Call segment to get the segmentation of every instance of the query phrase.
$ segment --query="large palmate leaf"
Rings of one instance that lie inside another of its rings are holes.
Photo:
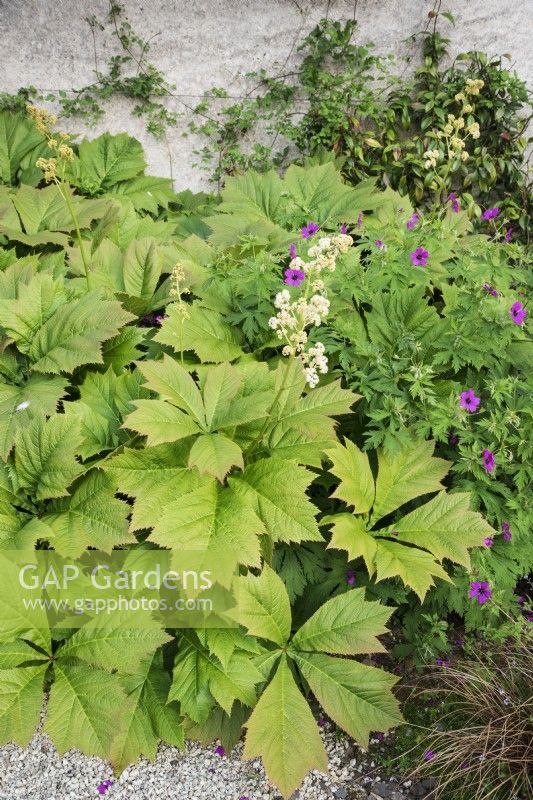
[[[188,467],[196,467],[200,473],[212,475],[222,482],[232,467],[244,468],[242,449],[231,439],[220,433],[210,433],[201,435],[197,438],[192,446],[189,456]]]
[[[78,147],[78,157],[73,165],[72,170],[71,182],[78,186],[88,194],[98,194],[109,189],[119,183],[138,176],[144,171],[146,164],[141,144],[134,138],[125,133],[113,135],[105,133],[91,141],[83,140]]]
[[[27,608],[23,602],[24,590],[19,580],[18,570],[14,569],[11,554],[0,551],[0,567],[2,578],[2,590],[0,594],[0,641],[9,642],[19,637],[32,641],[47,652],[50,652],[50,636],[49,625],[46,610],[40,607],[32,608]]]
[[[469,567],[469,548],[483,545],[483,540],[494,531],[479,513],[470,510],[470,496],[464,493],[445,494],[441,481],[449,469],[446,462],[433,456],[434,442],[419,442],[408,445],[392,456],[378,451],[378,471],[375,488],[367,457],[350,442],[343,446],[339,444],[327,453],[334,463],[332,471],[341,481],[333,495],[354,508],[354,514],[371,512],[369,519],[344,513],[326,516],[321,523],[333,525],[329,547],[346,550],[350,559],[362,557],[371,576],[375,573],[378,581],[398,575],[423,600],[435,577],[450,580],[440,563],[444,558]],[[375,527],[381,520],[415,498],[439,491],[436,496],[386,527]]]
[[[298,787],[305,775],[310,769],[327,770],[327,755],[319,734],[319,730],[310,708],[297,686],[291,671],[286,655],[282,655],[274,677],[260,698],[246,725],[247,729],[243,756],[246,760],[260,755],[268,775],[278,786],[286,799]]]
[[[289,598],[282,581],[270,568],[265,566],[260,576],[249,575],[236,581],[237,607],[234,615],[250,634],[272,642],[280,649],[265,651],[254,659],[268,684],[246,724],[248,729],[244,751],[244,758],[261,756],[270,779],[278,785],[284,796],[288,797],[310,768],[324,769],[326,757],[315,720],[307,703],[298,688],[290,663],[300,671],[301,681],[308,685],[335,722],[367,747],[370,730],[387,730],[403,721],[391,689],[397,679],[379,669],[362,665],[347,659],[332,657],[329,653],[345,655],[375,652],[383,649],[376,637],[386,631],[384,624],[393,612],[376,602],[366,602],[363,590],[352,590],[329,600],[305,623],[290,641],[291,619]],[[271,672],[276,668],[274,676],[270,681]]]
[[[246,174],[227,178],[222,195],[222,201],[216,210],[228,214],[238,214],[275,221],[282,197],[283,183],[276,172],[260,173],[250,170]]]
[[[81,440],[79,428],[76,421],[57,414],[49,418],[36,417],[24,428],[18,428],[15,441],[15,466],[18,486],[38,500],[61,497],[68,494],[68,488],[83,469],[76,458]]]
[[[343,183],[340,173],[331,162],[304,168],[293,164],[288,168],[283,185],[299,208],[310,218],[323,225],[334,226],[342,221],[355,222],[361,211],[373,209],[377,205],[379,195],[372,180],[360,183],[357,187],[350,187]]]
[[[124,197],[130,200],[133,204],[136,210],[144,210],[157,215],[159,207],[167,208],[170,202],[174,200],[176,196],[172,186],[171,180],[167,178],[141,175],[125,181],[116,183],[109,188],[109,192],[116,196],[119,200]]]

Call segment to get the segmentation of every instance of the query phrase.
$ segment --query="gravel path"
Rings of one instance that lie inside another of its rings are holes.
[[[281,796],[268,782],[258,759],[245,762],[240,760],[241,744],[228,757],[215,754],[215,745],[205,748],[194,742],[189,742],[185,752],[161,745],[155,765],[143,760],[125,770],[105,794],[106,800],[234,800],[277,800]],[[61,759],[47,737],[39,733],[24,751],[13,744],[0,749],[0,800],[89,800],[102,796],[96,791],[99,784],[114,777],[109,765],[96,758],[89,758],[72,749]],[[315,772],[309,774],[293,800],[332,800],[336,798],[351,800],[365,799],[373,779],[363,776],[374,772],[372,760],[348,739],[339,737],[327,723],[321,732],[329,755],[330,765],[329,775]]]

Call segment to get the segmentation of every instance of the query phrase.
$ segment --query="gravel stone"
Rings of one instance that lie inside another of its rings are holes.
[[[381,781],[376,781],[372,786],[372,791],[377,795],[382,798],[390,798],[394,790],[394,786]]]
[[[0,800],[94,800],[99,797],[97,786],[109,778],[115,782],[105,795],[106,800],[229,800],[238,800],[243,796],[253,800],[274,800],[280,797],[279,792],[268,781],[259,760],[241,761],[242,743],[230,754],[222,758],[214,753],[217,742],[205,748],[196,742],[188,742],[184,752],[161,744],[154,765],[143,759],[126,769],[119,777],[115,777],[109,764],[97,758],[87,757],[75,750],[70,750],[62,758],[47,737],[39,731],[25,750],[11,744],[0,749]],[[350,740],[337,738],[333,726],[327,725],[320,730],[329,758],[329,770],[327,774],[311,771],[291,800],[353,800],[366,797],[364,785],[376,780],[376,771],[371,768],[368,754],[353,750]],[[374,800],[384,800],[385,795],[374,795]],[[365,773],[373,775],[370,780]]]

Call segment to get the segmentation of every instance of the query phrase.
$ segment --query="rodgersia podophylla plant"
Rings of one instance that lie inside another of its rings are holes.
[[[309,347],[307,328],[320,326],[328,316],[330,304],[327,295],[327,288],[320,274],[335,271],[337,257],[348,250],[354,242],[351,236],[342,233],[331,237],[320,238],[317,244],[310,247],[307,254],[309,260],[305,260],[298,256],[293,257],[285,274],[285,284],[300,290],[300,295],[294,300],[288,288],[277,293],[274,303],[278,313],[269,320],[270,327],[277,332],[278,338],[285,342],[282,352],[285,357],[297,357],[301,359],[306,380],[311,388],[317,387],[320,375],[328,372],[328,360],[325,354],[325,347],[320,341]],[[291,256],[296,251],[291,247]]]

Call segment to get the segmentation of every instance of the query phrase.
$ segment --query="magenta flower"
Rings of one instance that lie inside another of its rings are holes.
[[[297,257],[297,253],[295,244],[291,244],[289,253],[291,260],[295,259]]]
[[[429,257],[429,253],[424,247],[419,247],[410,254],[411,263],[416,266],[426,266]]]
[[[487,449],[483,450],[483,465],[486,470],[489,474],[492,473],[495,467],[495,461],[493,452]]]
[[[225,755],[225,750],[223,746],[221,745],[220,745],[215,748],[214,753],[220,757],[224,757]]]
[[[304,240],[311,237],[318,232],[319,228],[318,224],[314,222],[309,222],[307,225],[301,228],[301,235]]]
[[[501,525],[501,529],[504,541],[510,541],[512,538],[512,534],[510,530],[510,526],[508,522],[504,521]]]
[[[476,411],[480,403],[480,398],[476,396],[473,389],[469,389],[469,390],[462,392],[460,396],[460,404],[461,408],[468,411],[472,413]]]
[[[353,570],[348,570],[346,574],[346,582],[349,586],[353,586],[355,584],[356,580],[355,574]]]
[[[346,224],[342,224],[340,227],[340,233],[345,235],[348,231],[348,228]]]
[[[450,446],[456,446],[459,442],[459,436],[454,432],[449,430],[448,435],[448,442]]]
[[[521,326],[526,316],[527,312],[523,307],[521,303],[517,301],[511,307],[509,312],[512,319],[514,323]]]
[[[500,213],[500,208],[498,207],[493,207],[493,208],[485,210],[481,216],[482,221],[483,220],[490,220],[496,218]]]
[[[326,719],[322,716],[318,716],[320,717],[317,720],[317,725],[322,728],[323,727],[324,727],[326,723]]]
[[[289,268],[284,272],[285,278],[284,282],[286,285],[297,286],[298,288],[305,278],[305,274],[302,270]]]
[[[470,585],[469,597],[477,599],[478,603],[482,605],[492,596],[492,592],[488,581],[473,581]]]
[[[512,227],[511,227],[507,229],[505,233],[504,238],[506,242],[510,242],[512,237]]]
[[[111,780],[106,780],[100,784],[97,788],[97,792],[102,795],[106,793],[111,786],[113,785],[113,781]]]
[[[406,225],[407,229],[412,230],[416,226],[420,219],[419,214],[415,212],[410,218],[407,222]]]
[[[430,750],[427,750],[424,754],[424,758],[426,761],[430,761],[434,759],[435,755],[434,751]]]
[[[448,667],[450,663],[449,659],[447,658],[442,658],[438,657],[440,658],[436,658],[436,665],[442,667]]]
[[[454,213],[459,213],[460,209],[460,205],[458,200],[455,194],[454,193],[450,193],[448,199],[451,204],[451,208]]]
[[[379,249],[382,249],[384,246],[384,244],[382,240],[378,239],[374,241],[375,246]]]
[[[483,541],[484,546],[488,548],[491,548],[493,544],[493,538],[491,537],[486,537]]]
[[[484,283],[483,285],[483,289],[492,296],[494,297],[498,297],[499,295],[498,291],[488,283]]]

